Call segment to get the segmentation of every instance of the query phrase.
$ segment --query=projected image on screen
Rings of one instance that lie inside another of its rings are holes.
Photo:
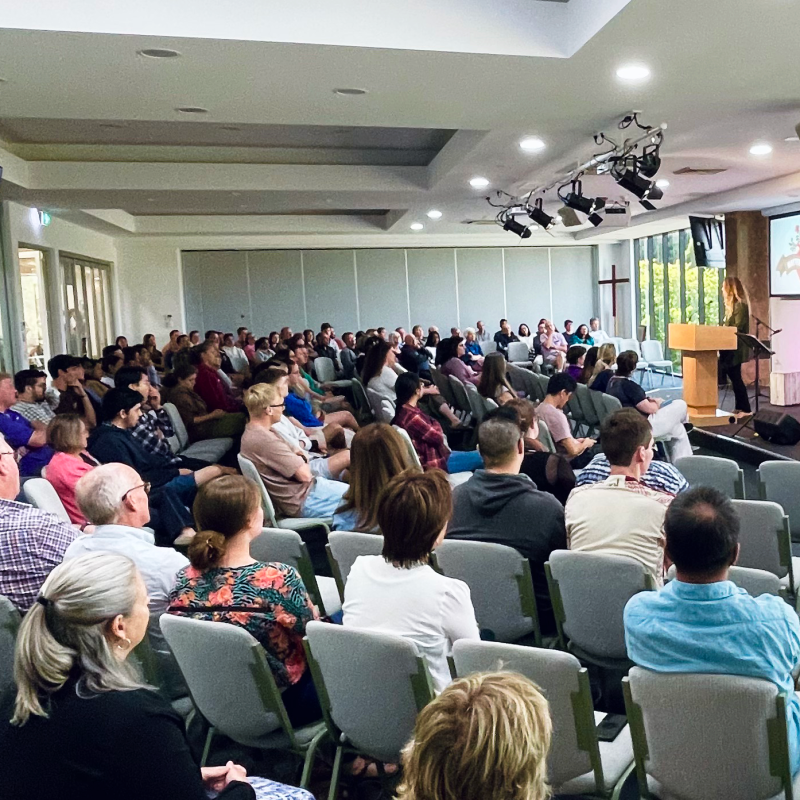
[[[770,219],[770,280],[771,294],[779,296],[787,295],[794,296],[800,296],[800,214]]]

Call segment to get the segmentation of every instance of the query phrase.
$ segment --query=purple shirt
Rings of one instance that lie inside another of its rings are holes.
[[[544,360],[555,360],[557,353],[562,352],[553,348],[548,348],[545,344],[549,337],[547,333],[545,333],[540,335],[541,349]],[[553,345],[557,345],[566,348],[566,341],[562,334],[558,332],[554,332],[552,335],[552,341]]]
[[[47,465],[51,459],[54,451],[47,445],[29,449],[27,445],[34,432],[31,423],[17,412],[10,409],[0,414],[0,430],[10,447],[14,448],[20,454],[19,467],[21,477],[39,476],[43,467]]]
[[[441,373],[446,376],[452,375],[464,383],[469,382],[478,385],[480,378],[471,368],[458,358],[454,357],[441,366]]]

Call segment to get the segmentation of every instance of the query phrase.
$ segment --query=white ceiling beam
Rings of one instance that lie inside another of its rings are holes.
[[[435,188],[452,170],[461,165],[489,133],[489,131],[471,130],[458,130],[438,153],[427,167],[428,177],[428,188]]]
[[[256,215],[226,216],[188,215],[184,216],[140,216],[136,218],[136,235],[176,236],[181,235],[227,235],[320,234],[379,233],[385,230],[383,217],[371,215],[276,215],[272,216]]]
[[[28,188],[31,180],[29,167],[29,163],[21,158],[13,154],[4,147],[5,142],[0,141],[0,165],[3,169],[2,179],[21,187]]]

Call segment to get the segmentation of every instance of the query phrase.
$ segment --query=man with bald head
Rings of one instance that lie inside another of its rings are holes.
[[[76,485],[76,501],[86,519],[95,525],[94,533],[81,535],[66,549],[64,560],[99,551],[121,553],[133,561],[141,573],[148,591],[151,612],[166,611],[169,594],[175,582],[176,573],[189,563],[187,558],[172,548],[156,546],[153,532],[145,527],[151,519],[148,500],[149,486],[134,469],[124,464],[110,463],[96,468],[84,475]]]
[[[408,371],[413,373],[426,380],[432,380],[429,363],[430,358],[430,354],[424,346],[418,345],[415,337],[409,334],[405,337],[403,346],[401,347],[398,359],[400,365]]]

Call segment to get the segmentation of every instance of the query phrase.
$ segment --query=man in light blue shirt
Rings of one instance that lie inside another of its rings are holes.
[[[728,568],[735,563],[739,552],[739,521],[732,504],[724,495],[709,487],[698,487],[680,494],[670,505],[665,518],[666,555],[676,566],[676,577],[659,592],[643,592],[630,599],[623,613],[628,656],[639,666],[658,672],[730,674],[769,680],[788,694],[787,707],[790,758],[793,775],[800,769],[800,699],[795,692],[792,670],[800,663],[800,622],[794,609],[778,596],[765,595],[755,598],[728,580]]]

